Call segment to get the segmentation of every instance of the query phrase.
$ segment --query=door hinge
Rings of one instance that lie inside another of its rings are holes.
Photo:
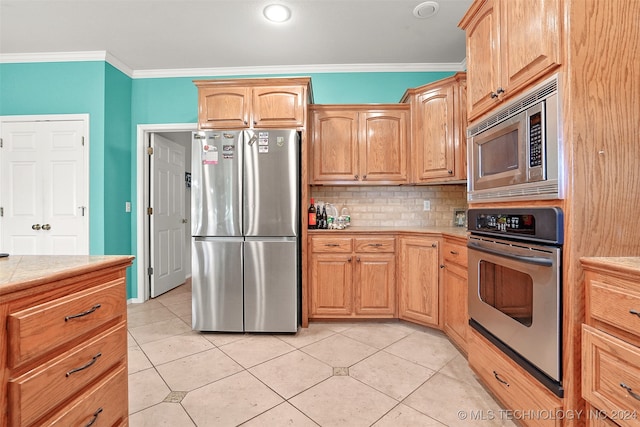
[[[3,140],[4,139],[0,138],[0,148],[3,148]]]
[[[81,138],[81,145],[84,146],[85,146],[85,138],[83,135]]]
[[[3,217],[4,215],[4,208],[2,207],[0,207],[0,217]]]
[[[148,275],[153,275],[153,267],[148,267]]]
[[[147,154],[149,155],[153,155],[153,147],[147,147]]]
[[[153,213],[153,209],[152,207],[148,207],[147,209],[147,213],[148,215],[152,215]]]

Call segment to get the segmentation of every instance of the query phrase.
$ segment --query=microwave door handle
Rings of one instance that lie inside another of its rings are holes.
[[[531,264],[539,265],[549,267],[553,266],[553,261],[549,259],[540,257],[535,257],[516,255],[493,249],[486,248],[481,246],[474,242],[468,242],[467,247],[471,249],[515,260]]]

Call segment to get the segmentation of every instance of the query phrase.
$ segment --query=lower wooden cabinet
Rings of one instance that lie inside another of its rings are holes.
[[[468,291],[467,252],[466,239],[456,240],[445,238],[442,248],[442,255],[443,263],[441,264],[444,300],[443,330],[449,337],[462,351],[466,353],[467,349],[466,341],[469,327],[468,320]]]
[[[0,281],[0,323],[4,325],[0,334],[0,426],[108,426],[128,424],[128,396],[126,302],[126,270],[134,257],[34,257],[22,257],[14,267],[24,283],[16,282],[9,287],[15,291],[7,292]],[[44,271],[30,281],[28,272]],[[47,279],[46,267],[51,265],[51,279]]]
[[[524,410],[532,414],[562,414],[563,402],[554,395],[518,365],[497,349],[488,341],[474,330],[470,330],[468,344],[468,357],[469,365],[479,377],[482,382],[505,407],[514,410]],[[562,417],[531,416],[520,420],[521,424],[528,426],[541,426],[558,427],[562,426],[563,421]]]
[[[310,303],[309,312],[310,318],[348,318],[352,317],[391,318],[396,317],[396,276],[395,236],[362,237],[340,234],[340,236],[311,236],[310,241]]]
[[[585,271],[585,323],[582,327],[582,396],[586,400],[590,416],[589,421],[591,426],[640,426],[640,261],[636,258],[582,258],[581,262]]]
[[[400,266],[399,295],[399,318],[429,326],[441,326],[440,312],[439,269],[439,253],[440,239],[427,237],[400,237]]]

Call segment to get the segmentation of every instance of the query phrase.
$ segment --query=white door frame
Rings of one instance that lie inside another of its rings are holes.
[[[86,202],[87,219],[85,229],[81,231],[87,235],[87,255],[90,254],[91,247],[90,232],[90,219],[91,215],[90,198],[90,146],[90,115],[86,113],[84,114],[58,114],[36,115],[6,115],[0,116],[0,135],[4,123],[17,122],[59,121],[82,121],[84,125],[84,144],[86,148],[84,152],[85,171],[86,175],[82,178],[86,180],[85,193],[83,196]],[[2,233],[2,223],[0,220],[0,236]]]
[[[150,295],[150,288],[149,278],[147,271],[150,255],[148,247],[148,243],[150,239],[149,232],[149,219],[146,213],[149,194],[149,168],[147,160],[147,153],[146,149],[149,141],[149,134],[159,132],[189,132],[197,130],[197,123],[178,123],[174,124],[145,124],[137,126],[136,162],[137,164],[136,193],[136,202],[137,210],[136,214],[137,234],[136,256],[137,272],[137,297],[129,299],[129,302],[136,303],[141,303],[149,299]]]

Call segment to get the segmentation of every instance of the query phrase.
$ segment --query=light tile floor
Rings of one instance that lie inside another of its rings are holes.
[[[153,300],[128,306],[129,352],[129,398],[131,427],[255,426],[394,426],[513,426],[512,422],[500,416],[500,408],[478,382],[468,366],[466,360],[441,332],[399,321],[356,323],[315,323],[293,335],[199,333],[191,330],[191,289],[185,284]]]

